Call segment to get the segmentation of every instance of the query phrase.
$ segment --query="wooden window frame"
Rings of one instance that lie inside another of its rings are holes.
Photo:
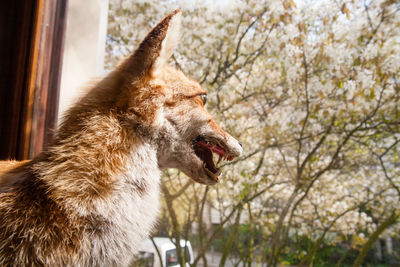
[[[57,122],[63,51],[67,14],[67,0],[38,0],[34,1],[16,0],[2,0],[0,6],[0,106],[0,159],[16,159],[20,160],[34,157],[44,149],[50,140]]]

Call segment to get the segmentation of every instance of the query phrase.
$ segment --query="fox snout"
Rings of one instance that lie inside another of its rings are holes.
[[[222,160],[231,161],[236,157],[240,156],[243,150],[241,143],[219,127],[219,125],[212,119],[210,119],[208,124],[205,128],[205,130],[198,135],[196,137],[192,142],[194,153],[201,161],[207,179],[200,179],[200,183],[213,184],[219,181],[220,167]]]
[[[220,127],[214,120],[215,119],[210,119],[209,124],[209,125],[211,132],[207,134],[212,138],[216,139],[220,143],[223,145],[226,151],[228,160],[232,159],[232,158],[240,156],[243,151],[241,142],[240,142],[233,137],[228,133],[221,128]]]

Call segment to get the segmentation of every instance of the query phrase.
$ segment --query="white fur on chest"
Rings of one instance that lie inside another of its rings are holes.
[[[144,145],[134,151],[127,165],[126,171],[120,176],[114,192],[107,198],[97,203],[96,214],[111,222],[110,228],[104,229],[102,234],[94,236],[92,240],[92,255],[101,262],[119,266],[126,265],[132,257],[141,241],[147,237],[155,224],[159,208],[159,193],[160,171],[157,163],[156,152],[150,146]]]

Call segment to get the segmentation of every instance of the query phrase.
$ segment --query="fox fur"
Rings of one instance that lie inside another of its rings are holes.
[[[167,168],[177,168],[196,181],[207,185],[216,184],[215,177],[206,169],[203,161],[193,151],[193,140],[200,135],[220,145],[230,157],[240,156],[242,149],[240,143],[220,128],[205,108],[201,96],[206,93],[200,85],[166,63],[179,39],[180,13],[179,9],[166,17],[148,34],[136,51],[97,84],[69,110],[48,148],[32,160],[23,162],[9,161],[0,163],[0,266],[126,266],[141,240],[147,237],[155,223],[159,207],[160,170]]]

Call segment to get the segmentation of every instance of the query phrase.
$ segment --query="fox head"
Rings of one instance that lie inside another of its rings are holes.
[[[205,107],[208,93],[195,81],[187,77],[179,70],[175,69],[166,63],[172,54],[174,48],[179,41],[181,14],[177,9],[161,21],[147,36],[142,42],[137,50],[120,65],[116,71],[120,77],[122,90],[118,99],[118,107],[125,111],[124,115],[131,122],[127,125],[141,131],[143,135],[148,135],[157,144],[157,158],[160,169],[169,168],[177,168],[197,182],[209,185],[217,183],[220,171],[216,166],[215,161],[223,159],[229,160],[240,155],[242,151],[241,143],[219,127]]]

